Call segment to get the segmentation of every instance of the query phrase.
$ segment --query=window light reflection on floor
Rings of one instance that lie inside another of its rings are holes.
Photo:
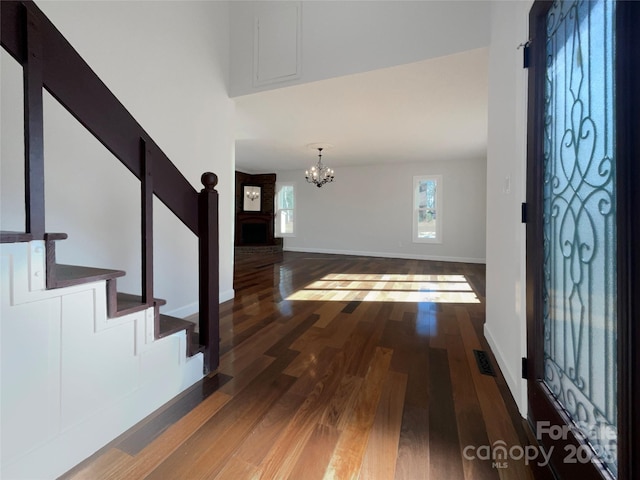
[[[372,301],[405,302],[464,303],[481,303],[464,275],[427,275],[395,274],[329,274],[322,278],[312,283],[288,296],[286,300],[329,301]]]

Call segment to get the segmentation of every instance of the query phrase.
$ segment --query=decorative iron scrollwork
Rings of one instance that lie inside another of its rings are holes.
[[[613,103],[613,56],[614,2],[610,0],[591,1],[555,2],[547,15],[547,67],[545,83],[543,210],[544,273],[543,277],[545,382],[550,390],[610,469],[615,472],[615,456],[611,456],[612,439],[589,434],[603,427],[614,432],[617,424],[616,395],[615,225],[615,177]]]

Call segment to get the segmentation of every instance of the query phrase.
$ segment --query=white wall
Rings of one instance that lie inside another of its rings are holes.
[[[485,229],[486,161],[482,158],[459,161],[427,161],[417,164],[371,165],[364,167],[341,167],[336,170],[336,181],[319,188],[306,183],[303,170],[277,172],[277,182],[296,182],[296,236],[284,238],[284,249],[300,251],[441,260],[483,263],[485,259]],[[412,243],[413,176],[439,174],[443,176],[444,194],[443,206],[444,220],[443,242],[439,244]]]
[[[79,1],[67,2],[37,2],[40,7],[197,190],[201,190],[200,175],[205,171],[213,171],[219,176],[220,210],[220,289],[222,301],[232,297],[234,152],[233,141],[234,107],[227,94],[229,54],[229,8],[227,2],[171,1],[131,1],[123,2]],[[45,98],[45,142],[47,231],[69,233],[69,239],[58,244],[58,255],[60,263],[74,263],[127,270],[127,276],[119,281],[119,289],[133,293],[140,292],[139,182],[62,108],[46,93]],[[165,311],[187,315],[197,310],[197,238],[157,200],[155,206],[155,295],[168,300]],[[20,72],[13,60],[2,54],[2,229],[23,229],[22,186],[22,133]]]
[[[253,87],[254,16],[274,11],[291,2],[265,1],[231,2],[231,96],[237,96],[264,90],[382,68],[447,55],[488,45],[490,2],[480,1],[312,1],[302,0],[301,5],[301,43],[300,74],[298,78],[284,82]]]
[[[526,381],[521,379],[521,357],[526,357],[525,264],[525,227],[521,222],[521,204],[526,198],[525,182],[526,178],[526,91],[527,71],[522,66],[522,49],[516,48],[528,38],[528,12],[532,2],[528,1],[514,2],[495,1],[492,6],[492,21],[489,68],[489,116],[487,174],[487,227],[486,312],[485,336],[490,344],[511,391],[523,415],[527,412]]]

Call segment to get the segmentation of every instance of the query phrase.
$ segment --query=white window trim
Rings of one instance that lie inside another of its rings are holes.
[[[296,182],[285,182],[281,183],[277,182],[276,185],[275,212],[275,237],[279,238],[292,237],[296,237],[296,202],[297,204],[296,195]],[[294,200],[294,209],[281,209],[279,204],[279,200],[280,192],[283,187],[289,187],[289,186],[293,188]],[[291,210],[293,213],[293,231],[290,233],[281,233],[279,221],[280,217],[280,210]]]
[[[443,235],[443,175],[422,175],[413,177],[413,184],[412,195],[413,199],[412,204],[413,208],[412,215],[413,239],[413,243],[427,243],[438,244],[442,243]],[[417,190],[420,182],[425,180],[435,180],[437,185],[436,194],[436,213],[437,223],[436,238],[418,238],[418,201]]]

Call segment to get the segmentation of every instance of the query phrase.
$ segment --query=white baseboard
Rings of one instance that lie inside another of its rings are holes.
[[[390,252],[381,252],[359,251],[316,248],[306,247],[286,247],[285,245],[284,250],[286,251],[312,253],[331,254],[374,257],[407,259],[420,260],[443,261],[449,262],[472,263],[483,264],[487,261],[483,258],[455,257],[400,253]]]
[[[144,383],[131,393],[118,400],[99,413],[63,431],[57,436],[29,452],[13,464],[3,465],[2,478],[31,480],[36,479],[56,478],[64,473],[139,422],[202,378],[203,360],[202,353],[187,359],[184,366],[171,372],[165,377],[161,376],[153,381]]]
[[[526,383],[523,379],[517,378],[512,375],[511,370],[498,344],[495,340],[487,324],[485,322],[484,329],[484,335],[495,357],[499,367],[502,372],[508,387],[518,407],[520,414],[525,418],[527,417],[528,405],[526,394],[526,389],[521,388],[524,381],[526,388]]]
[[[220,293],[219,296],[219,303],[223,303],[232,299],[235,297],[235,292],[233,288]]]
[[[198,302],[194,302],[187,305],[168,311],[164,311],[161,313],[171,316],[179,318],[185,318],[191,316],[199,312],[199,306]],[[234,288],[229,290],[219,293],[219,303],[223,303],[234,298],[235,294]]]
[[[174,317],[181,318],[185,318],[192,315],[197,313],[199,310],[199,305],[197,301],[192,303],[169,311],[164,311],[161,313]]]

